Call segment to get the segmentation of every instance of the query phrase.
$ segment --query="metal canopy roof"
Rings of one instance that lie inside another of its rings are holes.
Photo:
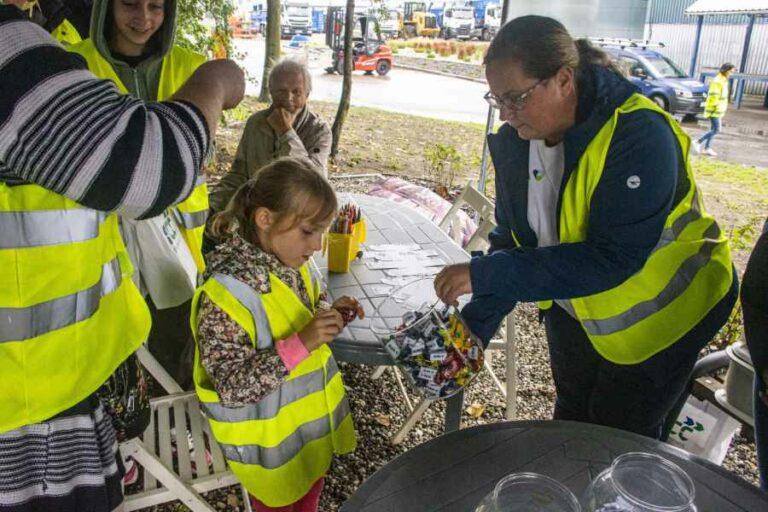
[[[699,0],[686,9],[685,13],[689,15],[701,16],[704,15],[712,15],[737,14],[746,15],[750,14],[761,15],[768,15],[768,0]]]

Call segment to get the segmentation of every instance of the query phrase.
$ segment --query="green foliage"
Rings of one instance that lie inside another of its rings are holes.
[[[215,55],[219,45],[223,44],[228,56],[232,56],[231,32],[228,20],[233,11],[233,4],[228,0],[179,0],[178,4],[176,44],[183,47],[205,54],[211,57]]]
[[[731,230],[729,238],[731,249],[735,251],[750,251],[754,245],[756,236],[760,233],[761,224],[764,218],[760,216],[754,216],[749,221],[749,222],[739,227],[735,227]]]
[[[435,54],[434,53],[430,51],[427,55],[428,60],[429,59],[433,59],[435,58]]]
[[[762,223],[765,217],[759,216],[754,216],[745,224],[741,226],[735,227],[729,232],[729,241],[732,252],[743,251],[751,251],[761,231]],[[715,340],[717,346],[720,350],[736,342],[741,338],[743,331],[743,318],[740,300],[737,300],[736,304],[728,320],[719,333]]]
[[[448,188],[453,188],[456,176],[463,170],[463,160],[462,156],[454,146],[446,144],[436,143],[427,145],[424,149],[423,158],[425,171],[429,179]]]

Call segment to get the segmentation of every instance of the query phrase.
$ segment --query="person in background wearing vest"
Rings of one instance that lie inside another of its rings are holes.
[[[693,143],[693,148],[696,153],[702,153],[709,156],[717,156],[717,153],[710,147],[713,139],[721,131],[721,120],[727,110],[729,99],[729,90],[728,81],[730,76],[736,72],[736,66],[730,63],[726,63],[721,66],[718,74],[712,81],[709,88],[705,104],[704,117],[710,120],[710,130]]]
[[[174,45],[177,4],[176,0],[95,0],[91,18],[90,38],[68,48],[86,59],[89,69],[98,77],[113,80],[121,92],[148,101],[162,101],[168,99],[206,59],[202,55]],[[153,300],[148,300],[153,319],[152,329],[148,342],[148,348],[172,377],[184,387],[191,386],[191,361],[184,362],[183,354],[186,348],[191,357],[193,344],[191,334],[185,327],[188,323],[190,298],[176,307],[158,309]],[[208,193],[205,178],[201,172],[197,178],[196,187],[188,198],[170,210],[178,225],[200,272],[205,268],[201,250],[203,233],[208,212]],[[135,229],[132,224],[123,224],[121,228],[136,272],[134,278],[142,291],[147,290],[141,281],[142,258],[140,245],[136,242]],[[151,299],[151,294],[144,293]]]
[[[487,138],[496,171],[496,228],[491,232],[488,255],[475,257],[467,264],[450,266],[441,271],[435,281],[436,293],[449,304],[462,294],[474,293],[463,311],[470,326],[486,344],[515,303],[538,301],[544,318],[557,397],[553,418],[603,424],[659,438],[664,418],[684,388],[698,354],[726,322],[737,296],[737,283],[725,234],[706,212],[688,161],[689,139],[674,120],[647,99],[613,67],[607,57],[584,40],[574,41],[560,22],[547,17],[527,16],[507,22],[492,42],[485,58],[489,103],[500,110],[503,126]]]
[[[365,315],[357,300],[342,296],[330,306],[325,302],[307,261],[321,248],[321,238],[337,212],[337,201],[331,186],[308,159],[285,157],[270,163],[237,190],[226,210],[213,216],[210,224],[215,236],[224,240],[208,257],[205,283],[195,293],[192,310],[192,325],[196,340],[194,378],[196,391],[230,467],[252,497],[251,502],[256,511],[316,512],[325,477],[334,454],[350,453],[356,446],[354,428],[341,376],[328,345],[344,327],[342,312],[348,320]]]
[[[133,218],[153,217],[189,195],[215,132],[222,109],[237,106],[244,92],[244,74],[233,61],[205,63],[167,103],[148,103],[119,93],[112,82],[96,79],[80,58],[66,51],[19,9],[23,1],[0,0],[0,40],[13,42],[0,45],[0,270],[0,512],[107,512],[123,510],[122,471],[114,429],[95,391],[148,336],[150,320],[146,305],[131,279],[132,268],[118,230],[117,215]]]

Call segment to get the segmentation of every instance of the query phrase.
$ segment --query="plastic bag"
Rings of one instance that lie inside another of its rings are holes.
[[[142,283],[150,295],[157,309],[164,309],[181,305],[193,296],[197,281],[197,267],[193,257],[179,229],[176,220],[166,211],[156,217],[140,221],[131,221],[123,220],[125,231],[134,230],[136,247],[128,252],[138,252],[138,258],[132,260],[140,274]]]
[[[682,409],[678,418],[669,435],[667,442],[694,454],[705,458],[718,465],[722,464],[734,435],[739,431],[740,423],[712,403],[699,400],[691,395]]]

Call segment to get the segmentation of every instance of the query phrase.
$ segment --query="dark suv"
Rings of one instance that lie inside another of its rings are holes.
[[[629,79],[641,89],[642,93],[654,101],[665,110],[673,114],[686,115],[694,115],[702,113],[708,88],[705,84],[690,77],[676,65],[673,61],[662,54],[638,43],[630,42],[625,44],[613,43],[603,43],[598,40],[591,41],[611,56]]]

